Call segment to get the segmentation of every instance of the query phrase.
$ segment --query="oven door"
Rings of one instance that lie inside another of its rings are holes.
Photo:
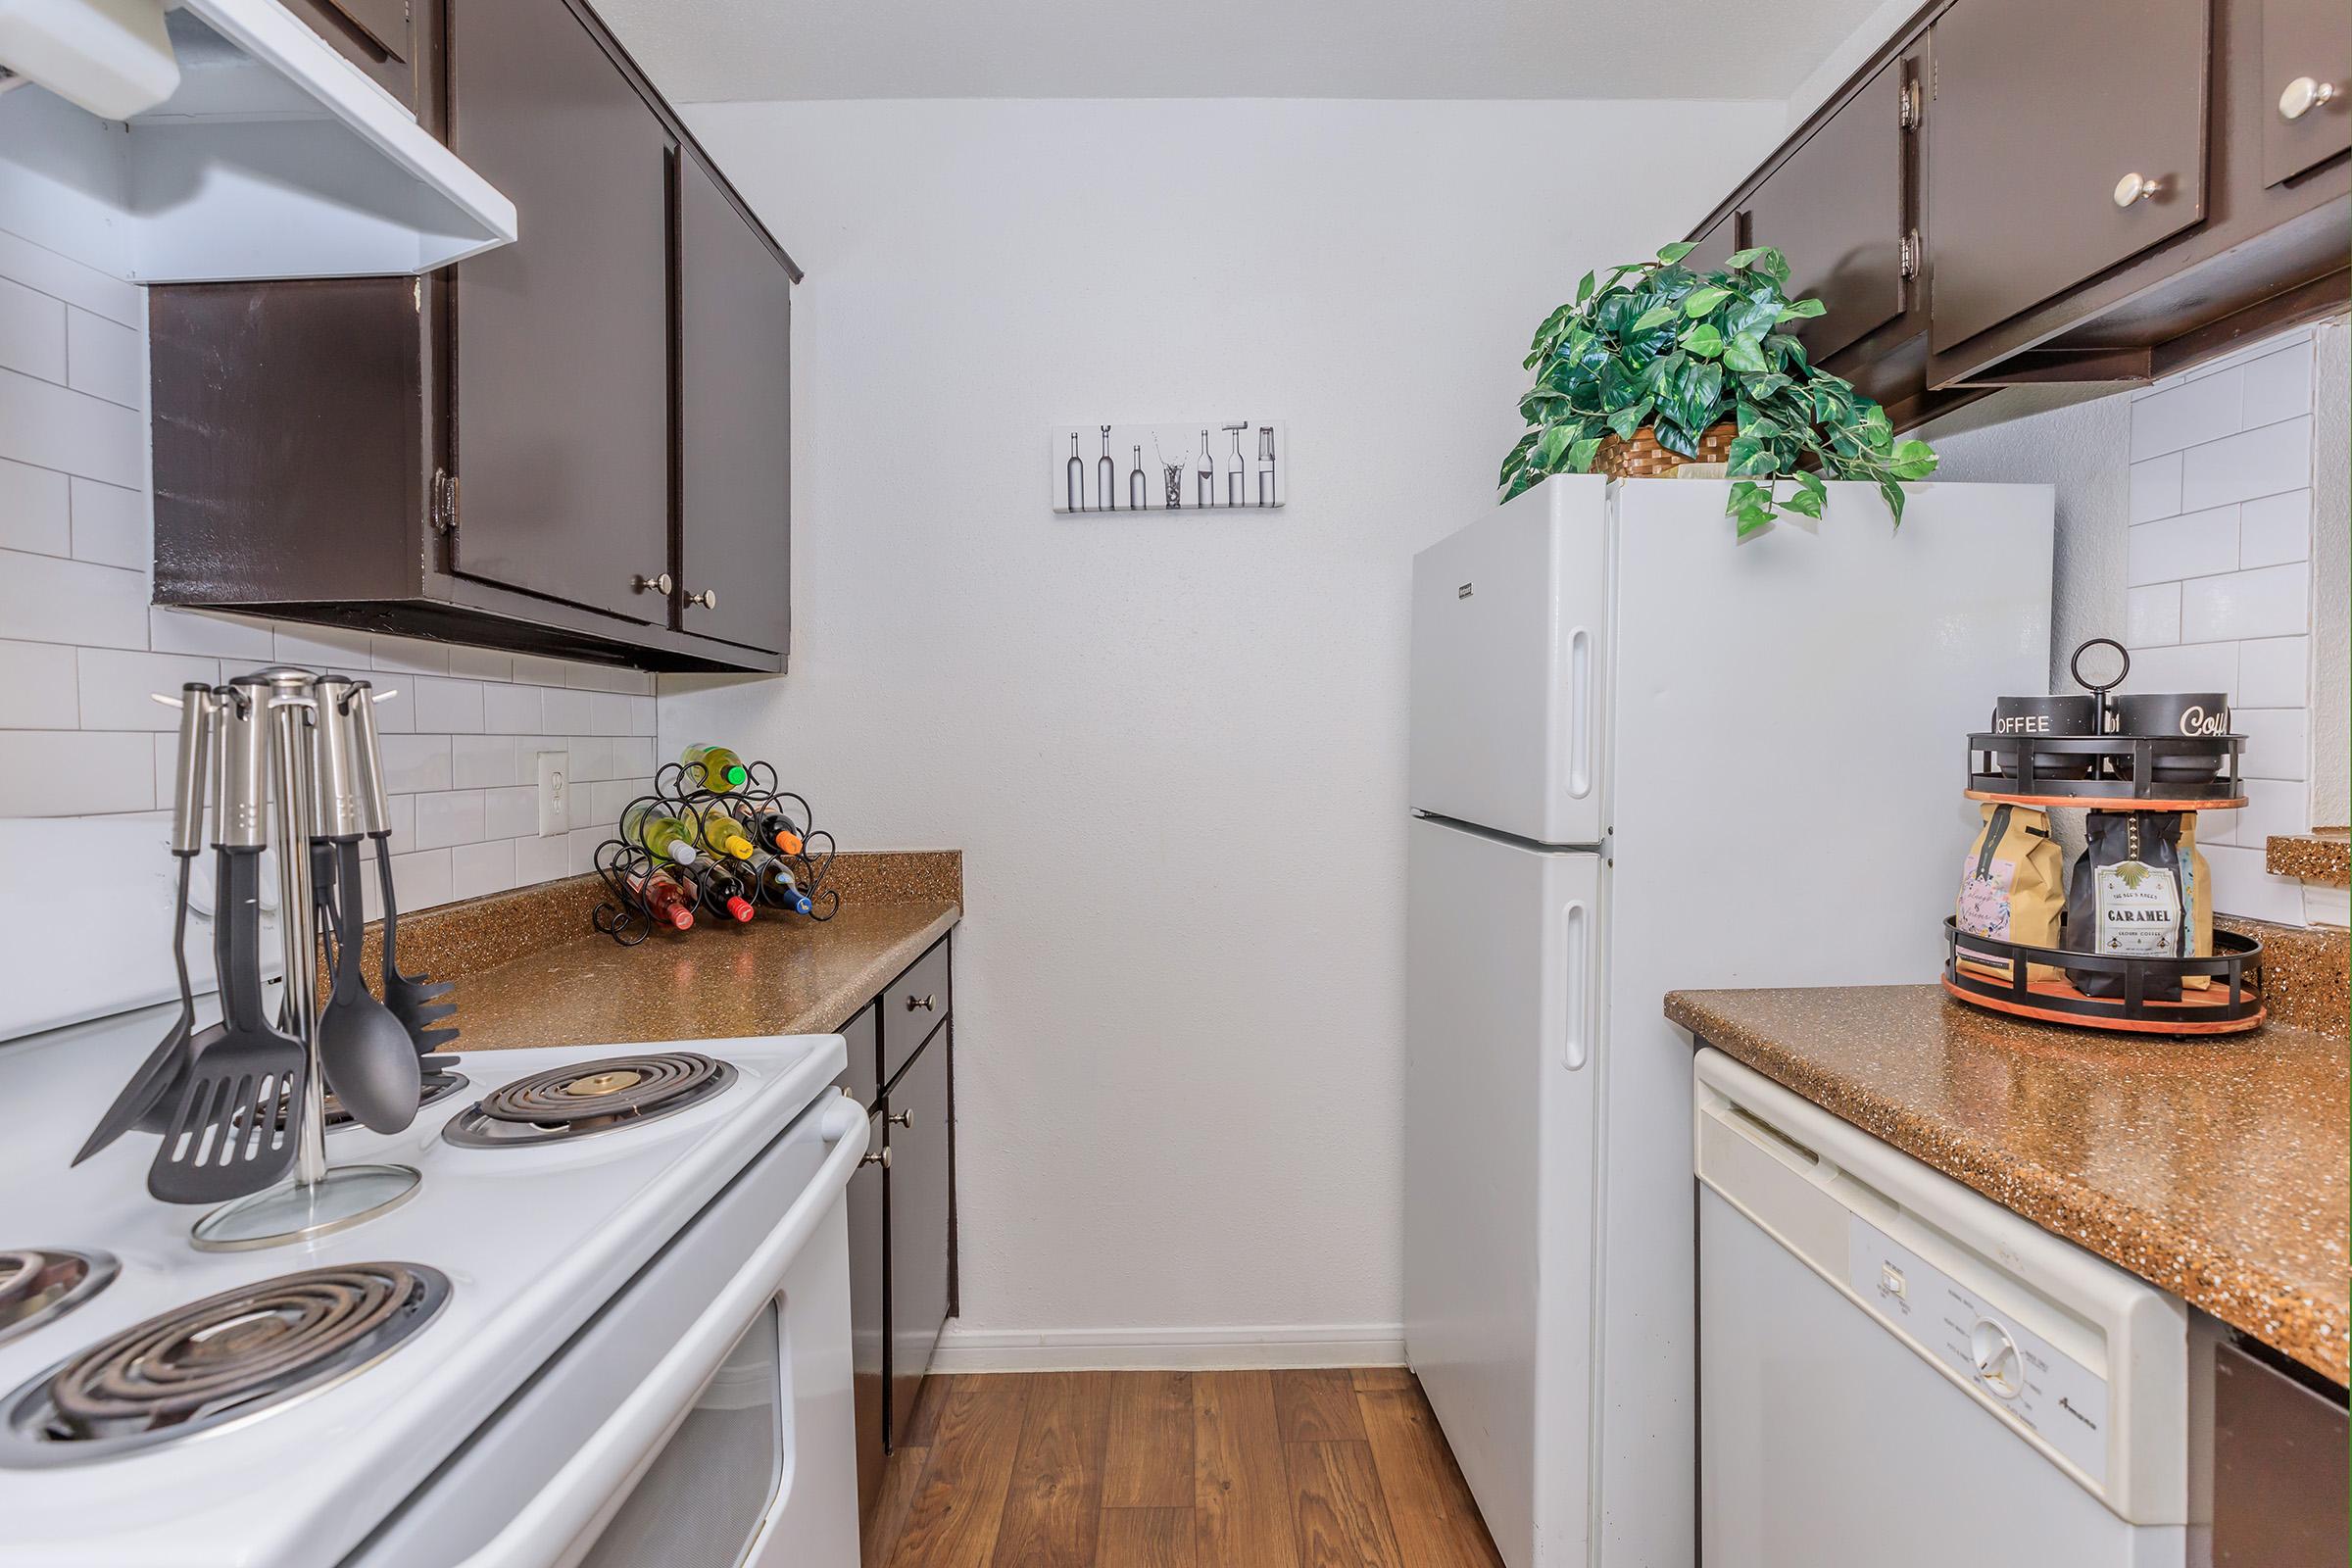
[[[864,1110],[835,1095],[810,1109],[351,1558],[345,1567],[440,1562],[481,1568],[600,1568],[658,1563],[666,1568],[854,1568],[859,1559],[845,1188],[868,1144]]]

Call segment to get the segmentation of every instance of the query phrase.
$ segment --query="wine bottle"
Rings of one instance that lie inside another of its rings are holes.
[[[716,860],[702,858],[686,866],[684,874],[693,880],[708,901],[720,906],[737,922],[749,922],[755,917],[755,907],[745,896],[746,890],[740,878]]]
[[[682,931],[693,926],[693,896],[665,872],[657,870],[649,874],[631,874],[626,879],[626,885],[646,913]]]
[[[811,903],[801,890],[789,867],[781,858],[763,851],[755,851],[747,860],[760,889],[772,902],[804,914],[811,912]]]
[[[759,847],[779,855],[797,855],[805,848],[805,838],[798,824],[781,810],[757,808],[747,802],[738,802],[736,812],[737,820],[753,834]]]
[[[1204,509],[1214,507],[1216,468],[1210,450],[1210,431],[1204,427],[1200,432],[1202,447],[1197,469],[1197,505]]]
[[[1084,465],[1078,454],[1079,433],[1074,430],[1071,434],[1071,454],[1065,466],[1066,510],[1074,514],[1086,511],[1084,489]]]
[[[1224,426],[1231,436],[1231,449],[1225,467],[1225,504],[1230,507],[1240,507],[1244,501],[1246,464],[1241,449],[1241,436],[1250,427],[1244,423]]]
[[[1274,447],[1274,429],[1269,426],[1259,426],[1258,431],[1257,505],[1268,508],[1274,504],[1276,487],[1275,482],[1276,457]]]
[[[1148,503],[1148,484],[1144,468],[1141,463],[1141,448],[1139,443],[1133,447],[1134,466],[1129,474],[1128,503],[1131,511],[1145,511]]]
[[[730,749],[714,745],[700,744],[688,746],[681,755],[681,762],[690,771],[699,770],[699,777],[705,787],[724,792],[738,790],[747,782],[748,773],[738,755]]]
[[[689,814],[698,848],[739,859],[748,858],[756,848],[735,816],[712,806]]]
[[[1102,452],[1098,464],[1098,498],[1102,511],[1115,511],[1117,506],[1115,463],[1110,454],[1109,446],[1111,425],[1101,425]]]
[[[660,810],[652,802],[633,803],[624,812],[620,824],[622,839],[638,845],[658,858],[688,865],[697,858],[694,834],[687,824],[675,816]]]

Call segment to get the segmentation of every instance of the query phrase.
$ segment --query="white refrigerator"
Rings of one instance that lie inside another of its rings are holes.
[[[2002,694],[2045,691],[2050,649],[2053,493],[2047,486],[1917,485],[1899,531],[1872,486],[1836,482],[1820,522],[1794,516],[1736,543],[1722,481],[1550,479],[1415,557],[1411,652],[1404,1266],[1407,1352],[1509,1568],[1689,1568],[1696,1556],[1695,1289],[1690,1040],[1661,1016],[1665,992],[1692,988],[1931,982],[1977,808],[1963,798],[1966,741]]]

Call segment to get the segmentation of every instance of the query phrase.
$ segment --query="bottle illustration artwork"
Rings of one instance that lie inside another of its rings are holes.
[[[1201,450],[1198,463],[1197,505],[1202,508],[1214,507],[1215,502],[1215,483],[1216,473],[1214,460],[1210,450],[1210,431],[1204,427],[1200,432]]]
[[[1070,437],[1071,453],[1065,467],[1065,483],[1067,510],[1073,512],[1085,512],[1085,475],[1084,465],[1078,453],[1079,434],[1073,430]]]
[[[1105,424],[1100,426],[1102,449],[1098,464],[1098,509],[1108,512],[1117,510],[1115,462],[1110,454],[1110,434],[1112,426]]]
[[[641,801],[632,805],[624,813],[619,824],[623,839],[640,846],[655,857],[689,865],[698,858],[694,835],[688,825],[675,816],[660,810],[653,804]]]
[[[1245,422],[1222,427],[1231,435],[1231,448],[1225,467],[1225,504],[1230,507],[1238,507],[1244,504],[1246,484],[1246,465],[1241,446],[1242,435],[1250,427]]]
[[[1270,507],[1276,503],[1274,430],[1272,426],[1259,426],[1258,432],[1257,506]]]
[[[1184,465],[1161,463],[1164,473],[1165,510],[1178,510],[1182,507]]]
[[[1128,492],[1128,504],[1131,511],[1145,510],[1148,503],[1148,483],[1141,460],[1141,445],[1133,446],[1134,466],[1129,475]]]

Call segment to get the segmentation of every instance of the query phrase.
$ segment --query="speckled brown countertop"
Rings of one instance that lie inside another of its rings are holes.
[[[2347,1045],[2341,1037],[2274,1024],[2248,1035],[2189,1043],[2158,1043],[2003,1018],[1954,1003],[1936,985],[1670,993],[1664,1006],[1671,1020],[1788,1088],[2055,1233],[2172,1292],[2340,1384],[2347,1382],[2346,1335],[2352,1304],[2347,1276]]]
[[[2305,881],[2343,887],[2352,873],[2352,837],[2343,828],[2325,828],[2302,834],[2269,836],[2266,845],[2266,869],[2272,874],[2296,877]]]
[[[943,936],[960,917],[956,903],[933,900],[849,905],[823,925],[798,919],[766,919],[745,926],[717,926],[680,934],[657,933],[638,946],[625,948],[599,934],[555,945],[463,978],[454,991],[461,1051],[831,1032]]]

